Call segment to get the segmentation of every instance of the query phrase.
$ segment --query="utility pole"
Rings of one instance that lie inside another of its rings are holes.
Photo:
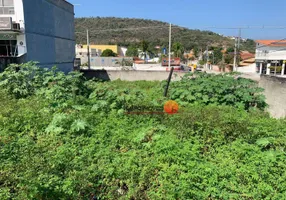
[[[235,40],[234,56],[234,62],[233,66],[235,71],[239,70],[238,69],[237,64],[237,58],[240,52],[239,48],[240,48],[241,31],[241,28],[239,28],[239,32],[238,36]]]
[[[240,49],[240,45],[241,37],[241,28],[239,28],[238,41],[238,51]]]
[[[174,70],[173,66],[170,71],[169,76],[168,78],[166,87],[164,92],[164,96],[167,97],[167,94],[170,82],[171,82],[172,75]],[[172,26],[170,22],[169,35],[169,59],[168,66],[170,70],[171,64],[171,26]]]
[[[206,55],[207,57],[206,68],[209,69],[209,64],[208,66],[209,58],[209,53],[208,49],[208,45],[207,43]]]
[[[90,50],[89,37],[89,31],[87,28],[87,49],[88,63],[88,67],[89,71],[91,67],[90,64]]]
[[[172,26],[170,22],[169,33],[169,59],[168,66],[170,69],[171,63],[171,32]]]
[[[234,53],[234,57],[233,70],[236,71],[237,71],[236,63],[237,57],[237,38],[235,38],[235,44]]]

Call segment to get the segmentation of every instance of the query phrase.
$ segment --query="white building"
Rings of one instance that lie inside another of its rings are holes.
[[[78,44],[75,46],[76,58],[80,58],[81,60],[81,64],[83,64],[87,63],[88,59],[88,50],[87,48],[83,48],[83,45]],[[89,50],[90,58],[99,57],[101,54],[102,53],[101,50],[96,49],[92,48],[89,48]]]
[[[76,56],[77,58],[86,57],[88,56],[88,50],[87,48],[83,48],[83,45],[81,45],[77,44],[75,48]],[[92,48],[89,48],[89,52],[91,57],[98,57],[100,56],[102,52],[100,50]]]
[[[256,63],[257,72],[261,74],[270,74],[281,75],[285,75],[286,52],[286,41],[284,40],[257,40],[256,43],[256,53],[255,57]]]
[[[122,57],[126,56],[127,48],[125,47],[119,47],[119,50],[118,55]]]
[[[74,28],[74,9],[73,5],[64,0],[0,0],[0,68],[2,69],[10,63],[20,63],[30,61],[37,61],[41,67],[51,67],[55,65],[60,69],[67,72],[72,70],[75,56],[75,51],[74,47],[75,43]]]

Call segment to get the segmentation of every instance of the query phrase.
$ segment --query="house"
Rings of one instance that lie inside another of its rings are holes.
[[[96,49],[100,52],[102,53],[103,51],[107,49],[111,49],[114,53],[119,54],[120,52],[120,47],[117,45],[99,45],[91,44],[89,45],[91,49]],[[86,50],[87,46],[88,45],[83,45],[83,49],[84,47]]]
[[[121,57],[125,57],[126,55],[127,49],[129,48],[125,47],[119,47],[118,55]]]
[[[81,64],[84,64],[88,62],[88,50],[87,48],[83,48],[83,45],[79,44],[78,44],[75,46],[76,58],[79,58],[81,60]],[[100,54],[101,56],[101,51],[97,49],[89,48],[89,53],[91,58],[94,57],[99,57]]]
[[[255,62],[255,54],[251,53],[247,51],[240,51],[240,53],[239,53],[241,61],[239,63],[239,67],[247,67],[254,64]]]
[[[247,51],[241,51],[240,53],[240,57],[241,61],[238,64],[237,72],[238,70],[238,72],[249,73],[256,73],[257,69],[256,70],[255,58],[255,54],[253,54]]]
[[[5,68],[9,63],[21,63],[29,61],[37,61],[41,67],[51,67],[55,65],[61,70],[67,72],[72,70],[75,55],[74,14],[74,9],[73,5],[63,0],[0,0],[0,65],[1,69]]]
[[[257,40],[256,43],[256,50],[255,59],[257,71],[257,73],[264,74],[285,75],[286,52],[286,40]]]

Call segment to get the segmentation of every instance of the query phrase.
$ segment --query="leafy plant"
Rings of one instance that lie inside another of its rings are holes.
[[[53,69],[39,69],[31,63],[21,70],[19,65],[17,69],[10,68],[1,75],[0,86],[0,198],[4,200],[13,199],[188,199],[284,199],[286,191],[286,153],[286,123],[285,119],[273,119],[263,110],[265,103],[255,83],[245,79],[237,79],[230,75],[189,74],[180,81],[174,82],[170,85],[171,95],[180,105],[179,114],[169,115],[163,113],[163,105],[168,99],[162,95],[165,82],[138,81],[134,82],[119,81],[105,82],[84,81],[78,73],[64,74]],[[12,92],[28,80],[29,84],[22,87],[24,92]],[[6,80],[11,81],[15,78],[17,84],[7,85]]]
[[[110,49],[106,49],[102,52],[101,57],[115,57],[118,55]]]
[[[221,105],[229,105],[237,107],[242,107],[247,110],[252,107],[256,107],[263,110],[266,106],[265,99],[262,93],[263,89],[258,87],[256,82],[248,79],[240,78],[236,78],[229,74],[222,75],[218,75],[199,73],[194,74],[186,74],[181,81],[173,82],[171,86],[170,97],[178,102],[182,105],[197,103],[206,105],[210,104]]]

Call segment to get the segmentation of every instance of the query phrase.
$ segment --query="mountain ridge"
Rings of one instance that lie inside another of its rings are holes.
[[[89,29],[90,41],[91,44],[117,44],[121,46],[138,45],[144,39],[154,46],[168,46],[169,36],[169,23],[156,20],[133,18],[103,17],[83,17],[81,18],[76,18],[75,21],[76,43],[86,44],[86,29]],[[234,41],[215,32],[195,29],[190,29],[172,24],[172,42],[180,42],[186,50],[190,50],[194,48],[205,49],[207,45],[215,47],[219,47],[226,48],[234,46]],[[241,50],[247,50],[254,53],[255,44],[253,40],[249,39],[241,43]]]

